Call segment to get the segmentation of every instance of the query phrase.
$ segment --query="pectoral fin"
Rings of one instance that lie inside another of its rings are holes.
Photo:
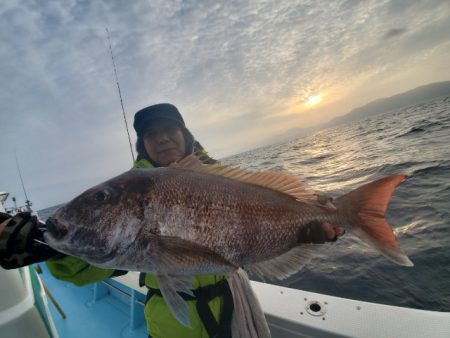
[[[177,292],[176,287],[176,283],[173,278],[172,278],[167,275],[156,275],[156,277],[161,293],[171,312],[174,317],[183,325],[190,328],[190,324],[188,306],[185,301]]]
[[[228,274],[238,268],[219,254],[204,246],[177,237],[167,236],[158,238],[158,244],[161,254],[158,258],[161,269],[171,275],[192,275],[205,273],[205,271],[212,272],[218,274]]]
[[[182,292],[191,296],[194,297],[194,294],[192,290],[192,276],[185,276],[175,275],[170,277],[173,283],[173,285],[176,291],[181,292]]]
[[[190,327],[188,306],[186,302],[177,291],[193,296],[192,287],[192,276],[198,274],[206,273],[229,274],[237,269],[237,267],[217,253],[206,247],[177,237],[169,236],[155,236],[151,240],[153,244],[157,246],[160,253],[156,258],[155,264],[158,268],[159,273],[156,277],[161,293],[174,317],[184,326]]]

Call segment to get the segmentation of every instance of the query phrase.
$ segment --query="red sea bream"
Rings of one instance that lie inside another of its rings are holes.
[[[88,190],[55,212],[47,222],[46,242],[53,248],[64,253],[79,257],[94,265],[102,267],[147,272],[157,275],[162,292],[175,317],[185,325],[189,325],[186,306],[176,291],[189,292],[191,275],[200,274],[223,274],[229,276],[235,304],[243,301],[246,296],[238,293],[239,286],[246,283],[246,275],[239,267],[252,270],[264,278],[284,278],[298,271],[317,246],[327,241],[324,223],[345,227],[394,262],[411,267],[411,261],[400,250],[395,236],[385,219],[384,214],[394,189],[405,179],[404,175],[389,176],[365,185],[335,199],[335,212],[317,203],[317,197],[297,178],[286,174],[271,172],[250,172],[224,166],[200,164],[192,155],[174,167],[152,169],[133,169]],[[257,330],[256,336],[267,336],[268,328]]]

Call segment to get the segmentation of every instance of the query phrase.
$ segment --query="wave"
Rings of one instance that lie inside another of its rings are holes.
[[[405,132],[404,132],[397,136],[398,137],[403,137],[429,131],[430,132],[437,130],[445,129],[449,127],[450,127],[450,126],[441,121],[423,119],[415,122],[416,125],[411,127]]]
[[[403,172],[410,177],[419,176],[431,173],[447,173],[450,169],[450,161],[438,161],[408,161],[399,163],[387,164],[382,165],[378,170],[379,173],[386,175],[397,174]]]
[[[432,174],[446,174],[450,173],[450,161],[445,161],[435,165],[431,166],[420,169],[415,170],[414,172],[414,176],[418,177],[420,176]]]

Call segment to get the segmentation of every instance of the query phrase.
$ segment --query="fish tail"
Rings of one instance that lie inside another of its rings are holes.
[[[389,225],[384,216],[389,202],[394,191],[397,186],[406,179],[407,175],[393,175],[378,180],[362,186],[342,196],[335,201],[340,214],[343,214],[346,219],[350,220],[351,232],[368,244],[376,249],[389,259],[400,265],[407,266],[414,266],[411,261],[401,250],[391,226]]]

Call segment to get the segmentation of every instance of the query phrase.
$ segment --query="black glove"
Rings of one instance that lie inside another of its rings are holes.
[[[2,231],[0,226],[0,265],[6,269],[12,269],[44,261],[50,258],[65,256],[46,245],[43,236],[45,229],[45,224],[39,221],[36,216],[32,216],[29,212],[21,212],[12,217],[4,213],[0,213],[0,225],[9,219],[5,227]]]

